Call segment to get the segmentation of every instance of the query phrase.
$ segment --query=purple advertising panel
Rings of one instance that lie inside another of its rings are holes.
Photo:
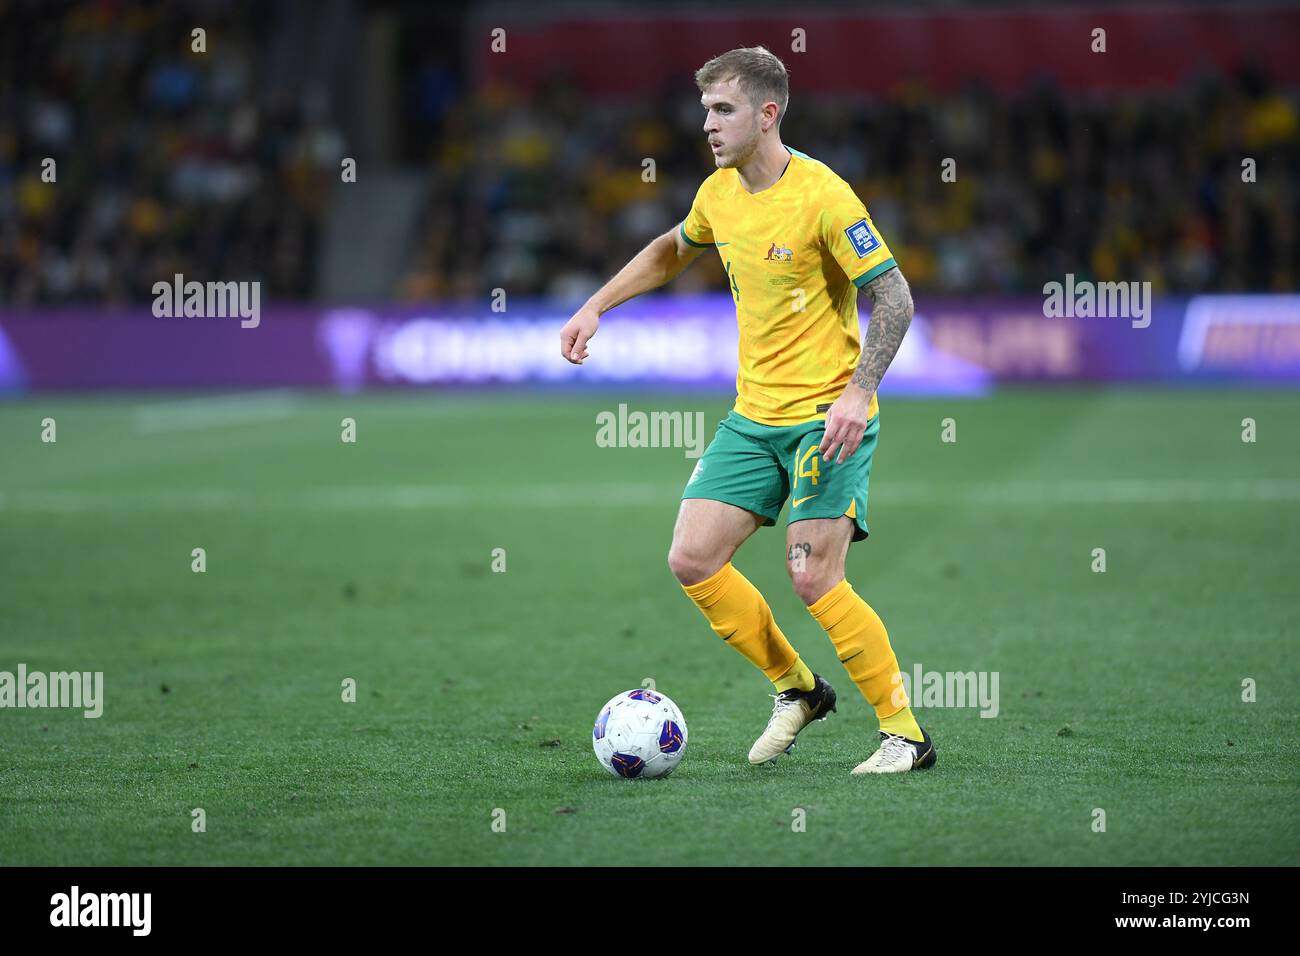
[[[507,313],[493,313],[487,305],[343,308],[267,306],[254,326],[234,318],[156,317],[147,308],[114,310],[25,310],[0,313],[0,390],[297,387],[363,388],[510,384],[634,385],[725,389],[735,386],[737,335],[733,301],[726,295],[639,298],[606,315],[584,366],[572,366],[559,356],[558,334],[571,309],[548,302],[512,302]],[[1069,286],[1058,303],[1049,298],[921,299],[906,339],[881,388],[886,393],[978,393],[1005,382],[1204,381],[1300,385],[1300,296],[1216,296],[1148,301],[1140,309],[1100,310]]]

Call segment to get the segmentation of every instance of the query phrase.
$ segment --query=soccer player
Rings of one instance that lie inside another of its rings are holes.
[[[879,232],[851,187],[824,164],[782,144],[779,130],[788,103],[788,78],[783,62],[763,47],[734,49],[709,61],[696,73],[707,134],[717,168],[702,184],[685,221],[644,248],[567,322],[561,333],[561,354],[572,363],[582,365],[603,313],[674,278],[707,248],[717,249],[735,303],[739,328],[737,399],[685,486],[668,559],[671,570],[718,635],[765,673],[777,692],[770,720],[748,754],[751,764],[769,762],[790,751],[800,730],[836,709],[836,691],[810,670],[779,628],[763,595],[730,563],[739,546],[760,527],[774,524],[787,498],[792,499],[787,528],[787,566],[794,589],[829,636],[849,676],[876,712],[881,727],[878,748],[852,774],[905,772],[934,765],[935,748],[909,708],[897,661],[881,618],[844,577],[849,543],[867,538],[867,481],[879,430],[877,388],[909,325],[913,309],[909,287]],[[860,338],[857,297],[864,292],[873,304],[865,342]]]

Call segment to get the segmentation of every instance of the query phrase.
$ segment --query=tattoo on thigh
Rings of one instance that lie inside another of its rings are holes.
[[[788,559],[791,565],[791,570],[797,572],[801,572],[805,570],[806,560],[812,553],[812,549],[809,543],[804,542],[790,545],[788,549]]]

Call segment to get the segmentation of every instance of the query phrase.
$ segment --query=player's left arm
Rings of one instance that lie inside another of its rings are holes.
[[[863,285],[861,290],[873,301],[868,328],[863,343],[860,360],[844,392],[827,412],[824,435],[819,451],[823,461],[829,461],[839,448],[837,463],[841,463],[855,452],[862,441],[867,426],[870,400],[897,352],[910,325],[914,308],[909,286],[898,267],[894,266]]]
[[[858,363],[844,391],[828,411],[819,452],[822,461],[841,463],[857,451],[864,437],[871,400],[906,333],[914,311],[909,287],[888,247],[868,215],[864,205],[849,186],[841,182],[827,191],[820,221],[821,242],[855,286],[872,300],[870,319]]]

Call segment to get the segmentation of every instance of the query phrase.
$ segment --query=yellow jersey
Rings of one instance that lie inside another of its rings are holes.
[[[897,264],[853,189],[823,163],[788,147],[791,157],[783,174],[772,187],[752,194],[743,187],[736,168],[718,169],[702,183],[680,233],[692,247],[716,246],[736,305],[739,332],[736,413],[768,426],[797,424],[821,417],[847,386],[860,358],[861,343],[857,304],[857,289]],[[877,398],[870,396],[869,417],[878,413]]]

